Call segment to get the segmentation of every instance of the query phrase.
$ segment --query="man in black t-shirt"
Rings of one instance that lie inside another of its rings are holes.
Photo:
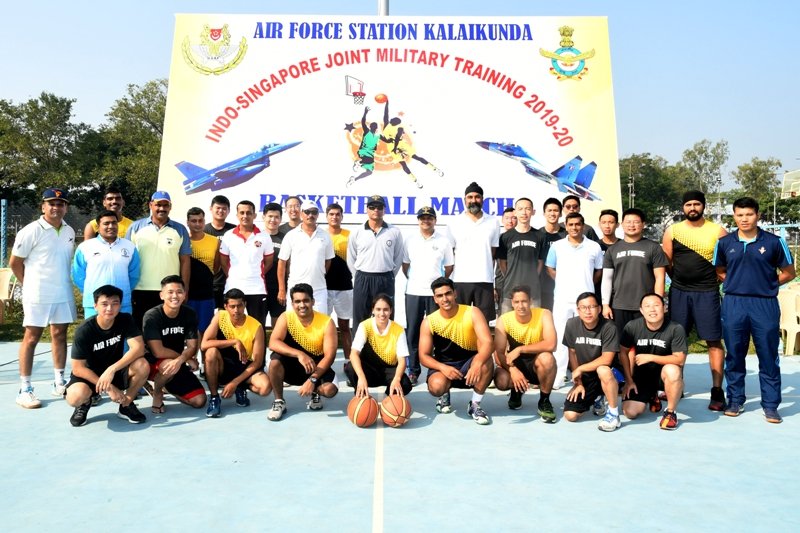
[[[225,195],[218,195],[212,198],[210,209],[212,220],[204,226],[204,232],[220,239],[228,231],[237,226],[225,220],[230,213],[230,201]],[[213,292],[216,309],[222,309],[222,296],[226,281],[226,276],[220,267],[215,274],[213,282]]]
[[[265,231],[269,234],[273,244],[273,252],[275,258],[280,252],[285,233],[280,230],[282,211],[280,204],[273,202],[265,205],[262,212],[262,218],[264,223]],[[285,306],[281,304],[278,300],[279,285],[277,275],[277,261],[273,261],[271,268],[264,275],[267,294],[266,301],[268,314],[270,318],[270,322],[273,327],[277,319],[285,310]],[[264,327],[266,328],[266,316]]]
[[[153,382],[152,412],[156,414],[164,414],[163,392],[164,388],[183,403],[195,408],[203,408],[206,403],[206,394],[198,378],[193,372],[198,369],[197,355],[199,347],[197,314],[190,307],[182,305],[186,297],[184,283],[180,277],[172,275],[162,279],[160,296],[164,304],[153,308],[146,312],[143,321],[143,334],[147,347],[146,358],[150,366],[149,377]]]
[[[68,404],[75,408],[69,422],[76,427],[85,424],[92,401],[93,393],[107,393],[111,400],[120,404],[118,417],[133,423],[143,423],[146,419],[133,402],[139,390],[147,379],[148,365],[142,357],[144,353],[144,345],[141,334],[130,313],[119,313],[123,291],[111,285],[104,285],[95,290],[93,294],[97,315],[83,322],[75,332],[71,354],[72,362],[72,375],[67,385],[66,398]],[[128,348],[125,352],[126,341]]]
[[[620,358],[626,370],[626,381],[623,390],[623,413],[630,419],[635,419],[644,412],[649,401],[653,412],[661,412],[661,403],[657,395],[663,382],[663,389],[666,393],[668,405],[660,423],[660,428],[668,430],[676,429],[678,424],[676,411],[683,389],[683,369],[686,359],[687,344],[685,332],[679,324],[665,320],[664,300],[659,294],[649,293],[642,297],[640,307],[642,317],[632,320],[625,326],[620,342]]]

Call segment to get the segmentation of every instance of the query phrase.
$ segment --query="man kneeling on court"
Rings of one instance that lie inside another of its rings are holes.
[[[453,280],[441,276],[431,283],[434,301],[439,308],[424,319],[420,328],[419,353],[420,363],[428,369],[427,383],[430,394],[437,397],[436,410],[441,413],[451,413],[450,392],[451,387],[473,389],[473,394],[468,406],[468,414],[480,425],[490,424],[490,419],[480,405],[484,393],[492,379],[493,367],[491,356],[493,349],[492,337],[485,317],[478,307],[457,304]]]
[[[181,276],[171,275],[162,279],[160,295],[163,304],[150,309],[145,313],[143,321],[143,335],[148,351],[145,357],[150,365],[150,378],[153,382],[152,412],[158,415],[165,412],[163,397],[164,388],[181,402],[195,408],[205,407],[207,398],[202,385],[193,371],[198,370],[199,364],[196,358],[199,346],[197,314],[192,308],[182,305],[186,298],[185,286]]]
[[[623,391],[623,412],[628,419],[635,419],[644,412],[649,401],[653,412],[661,412],[661,403],[657,395],[663,384],[663,389],[666,393],[668,406],[660,422],[660,429],[671,430],[676,429],[678,424],[676,411],[683,389],[683,369],[686,359],[687,342],[684,330],[679,324],[665,320],[664,304],[662,296],[654,293],[643,295],[640,304],[641,317],[633,320],[625,326],[620,342],[620,358],[623,365],[627,364],[633,379],[627,379]]]
[[[265,353],[265,337],[263,327],[258,320],[245,314],[245,295],[241,290],[233,288],[227,291],[223,296],[223,308],[215,315],[204,334],[201,346],[205,357],[205,373],[210,395],[206,416],[211,417],[219,417],[221,412],[221,398],[217,393],[219,384],[223,384],[222,398],[228,398],[235,394],[236,406],[245,407],[251,405],[247,393],[247,388],[260,396],[267,396],[272,388],[268,377],[264,371]]]
[[[616,326],[614,322],[603,318],[597,296],[592,292],[584,292],[579,295],[576,302],[578,316],[570,318],[566,323],[564,332],[563,345],[568,348],[569,362],[574,385],[567,395],[564,407],[564,419],[574,423],[587,411],[592,408],[596,398],[604,394],[608,401],[609,407],[598,426],[601,431],[611,432],[620,427],[618,404],[618,383],[611,369],[611,365],[619,348]]]
[[[67,386],[66,399],[69,405],[76,408],[69,422],[74,426],[80,426],[86,423],[87,415],[92,403],[92,393],[107,393],[112,401],[120,404],[118,417],[133,423],[143,423],[146,419],[133,402],[137,393],[147,379],[149,367],[144,357],[144,345],[141,334],[130,313],[119,313],[123,294],[120,289],[111,285],[104,285],[95,290],[93,294],[96,315],[84,321],[75,332],[71,354],[72,364],[71,378]],[[128,351],[123,351],[127,340]]]
[[[299,396],[311,396],[306,408],[313,410],[322,409],[321,395],[329,399],[338,393],[336,375],[331,367],[334,361],[338,343],[336,328],[331,318],[327,315],[314,311],[313,289],[309,284],[299,283],[290,288],[290,295],[292,310],[282,313],[274,325],[269,344],[272,353],[269,368],[269,376],[274,388],[274,399],[272,408],[267,416],[270,421],[279,421],[287,410],[283,394],[283,383],[299,386],[298,392]]]
[[[522,408],[522,395],[528,390],[530,381],[540,386],[540,396],[538,404],[538,413],[545,423],[554,423],[556,419],[555,411],[549,399],[555,379],[557,367],[554,352],[557,342],[557,336],[552,315],[549,310],[541,308],[531,308],[530,287],[523,285],[512,287],[511,294],[511,303],[513,310],[505,313],[498,318],[495,327],[494,347],[498,366],[495,370],[494,378],[497,389],[501,391],[511,390],[508,407],[515,410]]]

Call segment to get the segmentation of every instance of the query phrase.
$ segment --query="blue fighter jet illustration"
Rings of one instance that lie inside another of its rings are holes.
[[[297,146],[301,142],[294,142],[285,144],[274,143],[266,145],[254,152],[209,170],[205,169],[187,161],[183,161],[175,165],[186,178],[183,183],[186,194],[192,194],[209,189],[215,191],[231,187],[245,182],[264,170],[270,165],[270,156]]]
[[[520,162],[527,173],[544,182],[557,187],[562,192],[572,194],[582,198],[594,201],[602,200],[598,195],[589,189],[598,165],[593,161],[581,168],[583,159],[578,155],[557,169],[551,172],[546,171],[538,161],[527,153],[523,148],[515,144],[480,141],[478,145],[485,149],[505,156]]]

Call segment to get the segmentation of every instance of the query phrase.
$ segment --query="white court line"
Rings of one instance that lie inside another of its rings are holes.
[[[384,463],[383,456],[384,448],[383,444],[384,438],[384,427],[379,421],[376,430],[376,436],[375,459],[373,487],[373,500],[372,533],[383,533],[384,498],[383,490],[384,480]]]

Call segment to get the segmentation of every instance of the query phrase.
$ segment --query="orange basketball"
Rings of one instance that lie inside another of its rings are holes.
[[[388,101],[388,98],[386,94],[382,93],[377,93],[374,98],[377,103],[384,103]]]
[[[372,425],[376,422],[378,414],[378,403],[372,396],[362,397],[355,396],[349,403],[347,410],[348,417],[355,426],[364,428]]]
[[[409,419],[413,411],[412,407],[406,397],[395,394],[386,396],[381,403],[381,416],[383,423],[391,427],[399,427],[405,424]]]

